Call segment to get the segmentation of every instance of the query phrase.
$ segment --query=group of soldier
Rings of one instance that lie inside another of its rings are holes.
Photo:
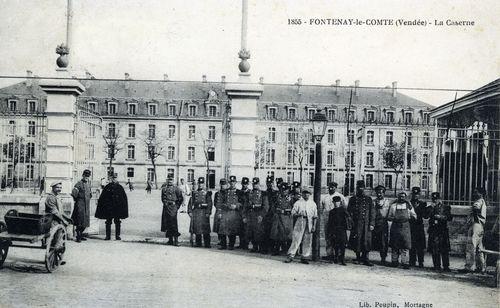
[[[428,203],[420,199],[420,187],[412,187],[410,201],[404,192],[400,192],[395,201],[389,201],[385,196],[386,188],[380,185],[375,188],[376,196],[374,200],[366,194],[364,181],[357,181],[355,194],[347,201],[345,197],[337,191],[337,183],[329,183],[328,194],[322,198],[318,213],[316,204],[310,198],[311,192],[306,188],[302,188],[299,182],[288,183],[279,178],[275,179],[277,190],[274,189],[274,178],[269,175],[266,179],[266,190],[261,190],[259,178],[255,177],[251,181],[246,177],[241,178],[241,189],[236,189],[237,179],[232,175],[229,180],[220,179],[220,188],[212,198],[212,193],[206,190],[205,178],[199,177],[196,189],[191,194],[187,211],[191,219],[189,230],[191,237],[191,245],[198,247],[211,247],[210,233],[215,232],[218,236],[218,248],[232,250],[236,248],[275,255],[288,254],[287,262],[291,262],[296,253],[301,250],[301,262],[307,263],[311,255],[312,235],[318,227],[318,214],[323,217],[327,256],[322,258],[345,266],[345,250],[347,246],[356,253],[355,262],[369,266],[373,265],[368,258],[370,250],[379,251],[382,265],[397,267],[401,264],[404,269],[417,265],[423,267],[426,246],[432,254],[434,267],[448,271],[450,245],[447,222],[452,219],[450,207],[441,202],[438,193],[432,193],[432,201]],[[163,213],[162,218],[162,229],[166,234],[171,245],[178,245],[177,209],[183,201],[183,195],[173,183],[172,179],[168,179],[162,190]],[[429,219],[428,238],[427,244],[424,227],[424,219]],[[215,211],[212,229],[209,221],[214,207]],[[389,248],[391,248],[391,263],[386,262]],[[235,247],[237,237],[240,246]],[[346,231],[350,231],[349,239]]]

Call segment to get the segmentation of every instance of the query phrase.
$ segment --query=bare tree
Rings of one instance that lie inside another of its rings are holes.
[[[311,141],[312,134],[308,128],[308,126],[303,123],[292,130],[289,130],[287,134],[287,149],[293,151],[292,153],[294,161],[297,161],[299,166],[299,175],[300,183],[304,182],[303,181],[304,159],[307,159],[311,146],[315,144]]]
[[[415,162],[416,158],[416,149],[406,144],[406,142],[396,143],[398,142],[394,142],[390,144],[386,144],[381,150],[381,155],[385,166],[393,170],[396,177],[394,185],[394,193],[396,194],[398,179],[399,175],[405,167],[405,163],[407,163],[407,157],[404,157],[409,155],[412,162]]]
[[[117,154],[123,149],[123,143],[119,127],[115,123],[108,123],[108,129],[104,132],[103,137],[105,144],[104,152],[106,153],[109,160],[108,169],[109,173],[113,168],[113,163],[116,158]],[[109,125],[114,124],[114,126]]]
[[[268,148],[267,146],[269,142],[266,137],[261,137],[255,136],[255,147],[254,152],[255,162],[254,167],[255,171],[260,168],[266,164],[266,156]]]
[[[215,139],[211,137],[216,137],[214,136],[207,136],[200,131],[199,130],[197,134],[201,141],[202,140],[204,154],[205,156],[206,172],[205,181],[206,189],[209,189],[209,179],[210,165],[210,161],[214,161],[215,157],[213,156],[214,154]]]
[[[158,189],[157,176],[157,172],[156,168],[157,160],[160,156],[162,156],[165,149],[165,144],[164,142],[165,138],[162,138],[155,133],[157,132],[149,130],[143,133],[141,139],[143,143],[146,147],[148,158],[153,168],[154,180],[155,188]]]
[[[18,164],[25,162],[25,159],[29,159],[29,156],[33,154],[29,152],[24,142],[24,137],[15,136],[3,145],[2,149],[4,157],[7,157],[12,163],[12,173],[11,194],[16,187],[17,189],[17,179],[15,176],[15,171]],[[2,186],[7,184],[2,183]]]

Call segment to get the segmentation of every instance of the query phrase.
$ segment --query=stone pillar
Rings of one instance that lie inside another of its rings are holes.
[[[76,80],[50,79],[40,81],[40,86],[47,94],[47,106],[46,110],[47,122],[47,148],[46,171],[46,192],[51,191],[50,184],[54,181],[61,181],[63,188],[62,193],[67,194],[71,193],[73,182],[73,168],[74,160],[73,156],[75,120],[76,116],[76,98],[85,91],[84,86]]]
[[[258,117],[257,110],[257,101],[262,94],[264,87],[260,84],[256,84],[244,81],[248,80],[249,74],[240,73],[240,83],[226,84],[226,92],[231,101],[231,110],[230,119],[231,125],[230,148],[230,174],[236,176],[239,182],[243,176],[251,178],[254,173],[254,167],[255,159],[254,155],[255,143],[256,122]]]

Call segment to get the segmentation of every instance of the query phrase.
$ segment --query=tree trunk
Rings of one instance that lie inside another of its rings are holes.
[[[153,167],[153,171],[154,177],[155,188],[158,189],[157,180],[156,168],[155,161],[153,158],[151,161]]]
[[[397,188],[398,178],[399,176],[397,170],[395,173],[396,176],[395,177],[394,189],[395,197],[397,197]]]

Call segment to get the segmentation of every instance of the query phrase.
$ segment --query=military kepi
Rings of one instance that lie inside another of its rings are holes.
[[[87,170],[84,170],[82,176],[90,177],[91,175],[91,171],[89,169],[85,169]]]
[[[236,176],[232,175],[231,177],[230,175],[229,182],[236,182],[237,180],[236,181]]]
[[[252,183],[255,184],[259,184],[260,180],[258,177],[254,177],[252,180]]]
[[[203,177],[199,177],[198,179],[198,183],[201,184],[203,184],[205,182],[205,178]]]
[[[365,184],[364,180],[359,180],[357,181],[356,182],[356,187],[361,188],[365,188]]]
[[[412,193],[417,194],[421,192],[421,188],[416,186],[414,187],[412,187]]]
[[[247,177],[243,177],[241,181],[241,184],[244,185],[248,184],[249,182],[249,178]]]
[[[329,188],[337,188],[338,186],[339,185],[335,182],[330,182],[328,185]]]

